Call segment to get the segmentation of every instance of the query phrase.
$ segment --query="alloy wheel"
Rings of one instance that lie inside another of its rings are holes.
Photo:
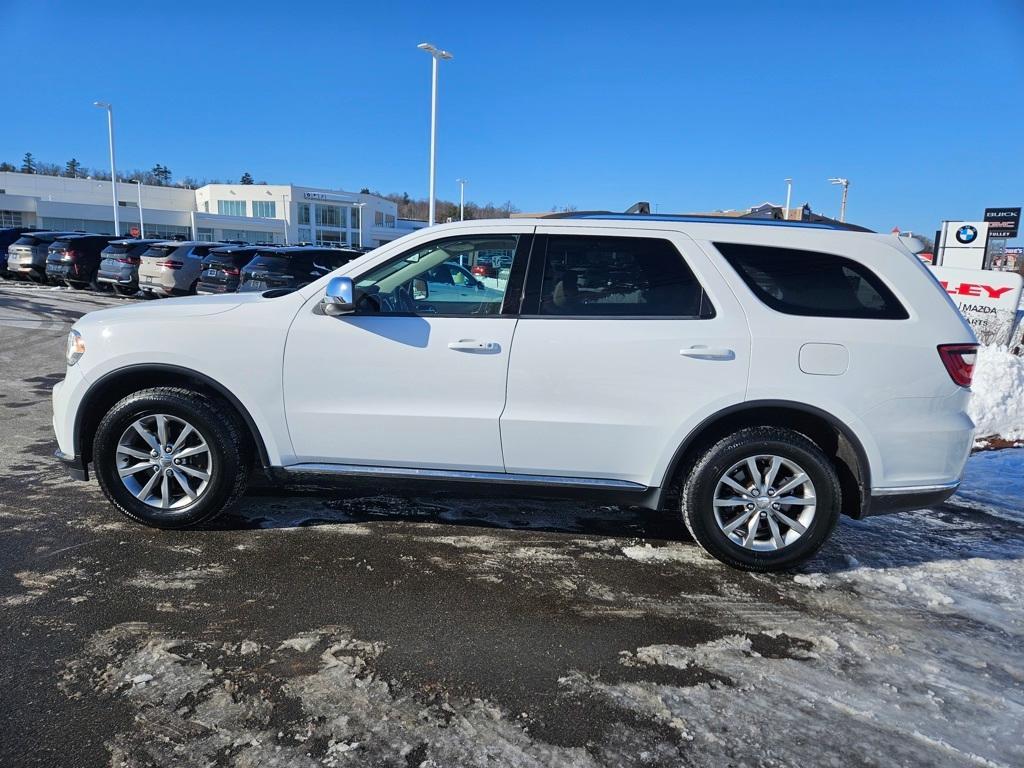
[[[181,508],[196,502],[208,488],[214,472],[213,457],[207,441],[195,427],[179,417],[163,414],[154,414],[137,418],[121,435],[116,450],[116,465],[118,474],[126,489],[136,498],[151,507],[168,510]]]
[[[715,519],[721,531],[735,544],[754,551],[775,551],[795,543],[809,529],[815,515],[817,499],[814,486],[808,474],[795,461],[776,455],[763,454],[748,457],[737,462],[722,475],[716,485],[713,502]]]

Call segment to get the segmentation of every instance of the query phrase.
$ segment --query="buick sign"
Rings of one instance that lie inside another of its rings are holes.
[[[989,238],[1013,238],[1018,236],[1021,208],[985,208],[984,221],[989,222]]]

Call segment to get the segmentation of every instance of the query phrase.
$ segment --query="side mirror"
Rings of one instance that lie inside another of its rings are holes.
[[[351,277],[333,277],[328,283],[325,295],[320,304],[322,310],[324,314],[332,316],[351,314],[355,311],[354,298],[354,285]]]
[[[413,278],[411,285],[412,299],[415,301],[424,301],[428,299],[429,295],[429,288],[426,280],[422,278]]]

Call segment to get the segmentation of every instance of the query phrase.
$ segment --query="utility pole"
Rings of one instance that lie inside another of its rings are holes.
[[[791,202],[791,198],[792,186],[793,178],[787,178],[783,181],[785,181],[787,188],[784,219],[788,221]]]
[[[120,236],[118,201],[117,194],[117,177],[115,161],[114,134],[112,112],[112,105],[108,103],[100,101],[95,101],[94,106],[107,110],[109,147],[112,180],[113,218],[114,236]]]

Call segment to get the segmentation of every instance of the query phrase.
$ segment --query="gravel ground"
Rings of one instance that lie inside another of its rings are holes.
[[[734,572],[703,556],[670,516],[573,503],[392,495],[385,486],[324,495],[254,489],[230,516],[201,531],[161,532],[133,525],[108,506],[94,483],[71,483],[54,461],[48,390],[63,376],[62,345],[68,327],[81,313],[123,301],[112,297],[7,285],[0,287],[0,748],[3,766],[306,766],[500,766],[853,765],[1010,766],[1024,764],[1020,725],[1024,720],[1024,504],[1014,492],[866,522],[844,521],[819,557],[795,574],[763,576]],[[998,471],[1020,474],[1024,460],[1005,450]],[[973,488],[983,487],[987,464],[972,461]]]

